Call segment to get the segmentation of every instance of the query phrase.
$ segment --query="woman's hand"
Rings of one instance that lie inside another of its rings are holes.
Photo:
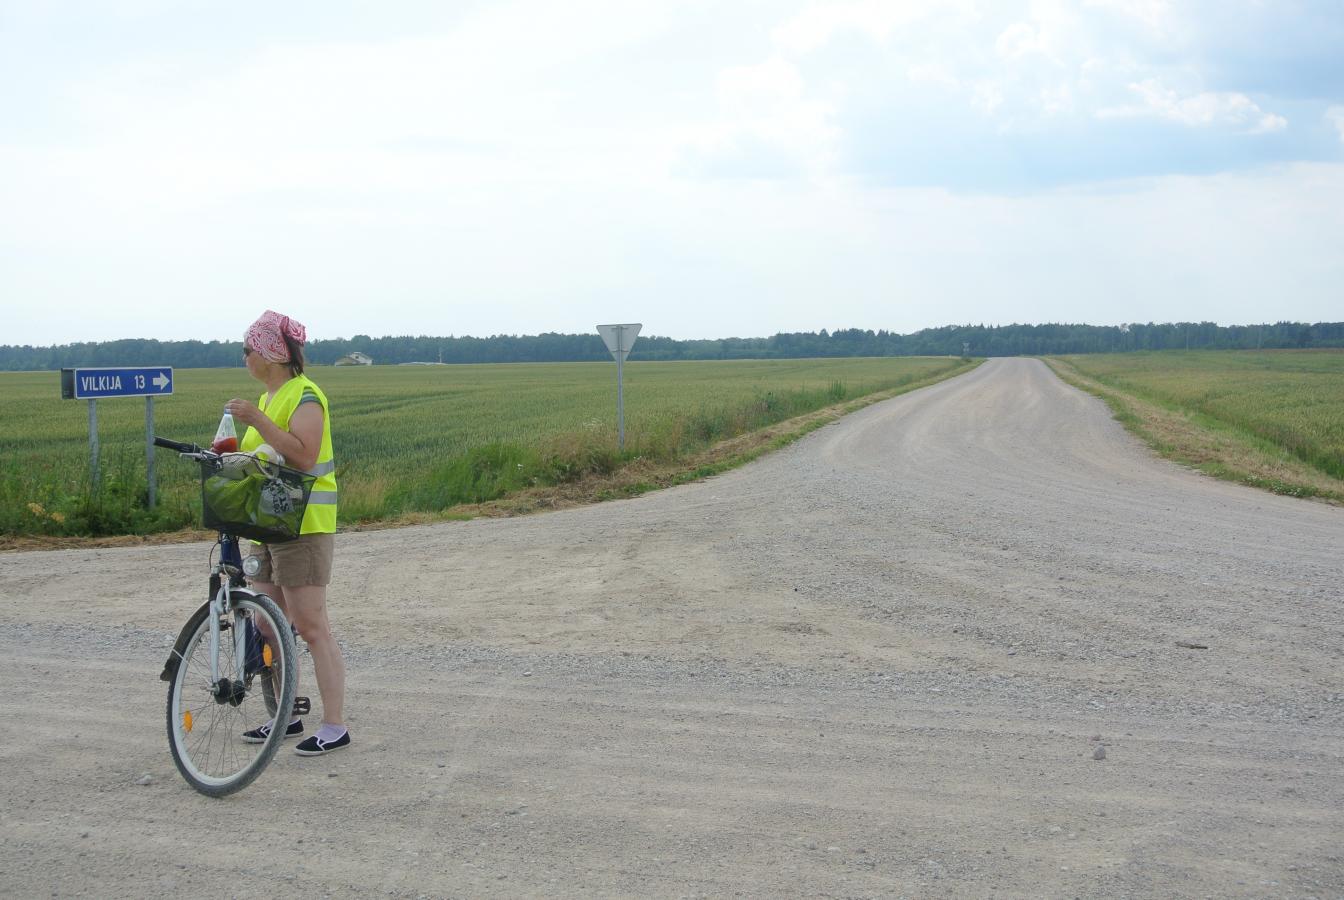
[[[254,404],[235,397],[226,403],[225,407],[238,423],[255,428],[266,442],[282,455],[291,467],[307,471],[315,465],[320,448],[325,425],[322,407],[317,403],[301,404],[289,417],[289,430],[282,429]]]
[[[254,404],[239,398],[232,398],[225,404],[225,408],[233,417],[237,421],[247,426],[259,427],[259,423],[263,420],[269,421],[265,414]]]

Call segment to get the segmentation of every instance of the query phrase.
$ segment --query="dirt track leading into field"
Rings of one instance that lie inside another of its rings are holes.
[[[0,760],[0,895],[107,896],[160,893],[420,896],[619,895],[694,896],[1344,896],[1344,510],[1213,481],[1154,459],[1119,428],[1099,402],[1062,384],[1038,361],[994,360],[967,375],[863,410],[770,457],[724,476],[636,499],[550,514],[340,536],[332,615],[348,652],[353,749],[321,760],[282,755],[252,788],[221,802],[195,796],[175,774],[164,739],[159,664],[203,587],[206,545],[0,554]]]

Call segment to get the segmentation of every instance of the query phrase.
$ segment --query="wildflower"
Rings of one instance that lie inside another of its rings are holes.
[[[49,516],[51,520],[59,524],[63,524],[66,518],[63,513],[54,510]]]
[[[40,503],[33,502],[29,502],[26,507],[35,515],[41,517],[45,516],[45,510]]]

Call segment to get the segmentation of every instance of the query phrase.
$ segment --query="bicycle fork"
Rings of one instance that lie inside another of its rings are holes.
[[[222,585],[210,605],[209,626],[209,644],[210,682],[216,702],[239,706],[244,698],[247,690],[244,676],[246,657],[246,639],[238,633],[244,628],[242,624],[236,620],[230,623],[229,629],[232,633],[234,661],[233,678],[222,677],[220,664],[223,639],[223,628],[221,624],[231,605],[228,585]]]
[[[220,560],[212,569],[210,583],[213,590],[209,620],[209,652],[211,685],[216,701],[236,706],[241,703],[246,693],[245,679],[247,646],[246,633],[238,633],[243,627],[236,619],[229,624],[233,639],[234,667],[233,671],[239,678],[223,679],[220,673],[220,656],[222,641],[222,621],[231,608],[231,593],[234,579],[241,576],[241,558],[236,539],[226,537],[221,540]]]

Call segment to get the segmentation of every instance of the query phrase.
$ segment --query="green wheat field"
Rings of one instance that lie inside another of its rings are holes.
[[[722,440],[839,402],[940,377],[972,365],[956,358],[905,358],[626,363],[625,369],[626,446],[617,452],[615,363],[583,363],[317,368],[308,372],[330,398],[343,524],[375,521],[415,512],[439,513],[458,504],[492,500],[532,485],[556,484],[608,473],[639,457],[671,463]],[[101,480],[96,490],[89,479],[88,401],[60,400],[60,373],[0,373],[0,535],[100,535],[150,533],[196,525],[200,514],[196,468],[167,450],[156,451],[158,506],[146,508],[145,400],[137,397],[98,401]],[[240,369],[176,370],[173,396],[154,401],[155,431],[160,436],[208,444],[226,401],[235,396],[256,400],[261,387]]]
[[[1337,350],[1280,350],[1272,351],[1162,351],[1119,354],[1077,355],[1061,357],[1083,374],[1103,384],[1172,409],[1188,412],[1204,427],[1232,430],[1285,452],[1332,478],[1344,479],[1344,352]]]

